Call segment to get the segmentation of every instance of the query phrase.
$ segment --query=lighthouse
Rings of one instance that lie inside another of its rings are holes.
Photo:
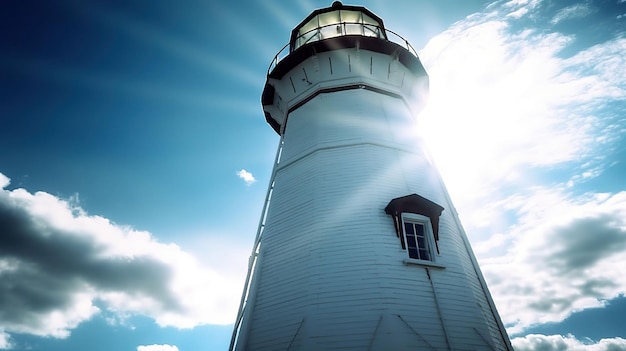
[[[230,346],[234,350],[511,350],[511,344],[450,198],[419,134],[419,114],[428,96],[428,76],[415,51],[405,39],[385,28],[382,19],[366,8],[334,2],[331,7],[315,10],[293,29],[289,42],[271,62],[261,99],[266,121],[280,139],[265,203],[249,263],[249,268]]]

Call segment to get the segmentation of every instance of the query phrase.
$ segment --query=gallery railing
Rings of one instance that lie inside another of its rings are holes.
[[[270,64],[268,70],[268,75],[277,66],[280,61],[302,46],[309,43],[326,39],[343,36],[355,36],[374,37],[379,39],[393,42],[403,47],[417,57],[418,56],[416,51],[405,38],[392,31],[375,25],[360,23],[341,22],[315,28],[298,36],[294,41],[287,44],[275,55]]]

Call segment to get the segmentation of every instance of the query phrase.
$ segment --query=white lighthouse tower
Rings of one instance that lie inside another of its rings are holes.
[[[428,77],[415,52],[405,40],[385,28],[381,19],[367,9],[334,2],[331,7],[314,11],[292,31],[290,43],[271,63],[262,97],[262,103],[267,122],[281,138],[264,209],[250,262],[248,275],[231,342],[231,350],[513,350],[448,194],[418,135],[415,117],[423,105],[428,91]]]

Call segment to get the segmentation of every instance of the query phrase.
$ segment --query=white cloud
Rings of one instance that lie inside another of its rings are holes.
[[[512,0],[507,2],[502,5],[501,9],[505,11],[505,17],[509,17],[514,19],[518,19],[524,16],[534,9],[538,7],[542,0]],[[491,4],[490,3],[489,8],[492,9],[500,4],[499,2],[495,2]]]
[[[10,184],[10,179],[4,175],[0,173],[0,189],[2,189],[6,187]]]
[[[0,330],[0,349],[9,349],[13,348],[13,346],[10,339],[10,335],[6,333],[1,329]]]
[[[562,9],[552,18],[551,23],[556,24],[564,20],[570,19],[581,18],[586,16],[594,12],[592,8],[586,4],[574,4],[576,5],[569,6]]]
[[[621,338],[608,338],[595,342],[588,340],[584,342],[578,340],[571,335],[564,336],[558,335],[551,335],[549,336],[537,334],[533,334],[523,337],[512,339],[512,344],[516,351],[626,351],[626,340]]]
[[[570,196],[558,189],[535,188],[526,195],[513,195],[508,200],[509,209],[515,210],[519,217],[519,222],[510,228],[507,234],[508,239],[499,241],[502,247],[506,248],[506,254],[480,259],[480,264],[497,303],[500,314],[512,333],[521,332],[527,327],[537,324],[562,321],[573,313],[585,309],[605,306],[603,302],[626,293],[626,277],[614,267],[626,267],[626,191],[615,194],[586,194],[582,196]]]
[[[166,344],[155,344],[151,345],[142,345],[137,347],[137,351],[177,351],[179,350],[177,346]]]
[[[67,337],[73,328],[97,314],[106,312],[105,317],[123,320],[129,315],[140,314],[153,318],[159,325],[186,328],[202,324],[224,324],[232,322],[236,312],[241,277],[221,275],[215,271],[202,265],[191,255],[175,245],[158,242],[149,233],[114,224],[105,218],[87,214],[75,204],[44,192],[30,193],[24,189],[7,190],[0,189],[0,299],[0,324],[4,329],[3,333],[23,333],[61,338]],[[212,247],[206,247],[206,255],[212,255]],[[0,173],[0,179],[7,178]]]
[[[429,104],[418,119],[424,135],[469,233],[479,232],[485,241],[475,245],[482,268],[501,315],[510,332],[519,332],[532,325],[549,322],[559,322],[576,311],[603,306],[601,302],[626,293],[626,279],[613,268],[626,266],[626,192],[581,194],[578,186],[600,175],[611,164],[604,158],[623,137],[626,125],[618,110],[607,108],[609,103],[626,101],[626,38],[618,38],[587,48],[568,58],[560,57],[561,51],[574,43],[576,37],[530,29],[515,29],[514,21],[521,16],[536,16],[538,1],[513,0],[506,3],[499,1],[488,6],[486,13],[472,15],[431,40],[419,54],[430,76],[431,90]],[[566,175],[546,187],[540,171],[563,171]],[[568,19],[583,14],[570,10]]]
[[[256,180],[252,174],[246,170],[245,169],[241,169],[241,170],[237,172],[237,176],[243,180],[248,186],[256,182]]]
[[[530,11],[526,8],[521,8],[517,10],[508,14],[507,16],[510,17],[517,19],[521,18],[522,17],[528,13]]]

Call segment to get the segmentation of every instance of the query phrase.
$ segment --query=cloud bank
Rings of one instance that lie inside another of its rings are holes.
[[[545,351],[621,351],[626,350],[626,340],[621,338],[602,339],[595,343],[589,341],[585,343],[578,340],[574,337],[570,335],[565,336],[557,335],[546,336],[544,335],[531,334],[521,338],[516,338],[512,340],[512,344],[516,351],[534,351],[538,350]]]
[[[557,189],[534,188],[528,195],[517,195],[507,198],[505,208],[513,211],[521,217],[517,224],[508,229],[500,246],[505,254],[487,257],[494,248],[482,250],[480,242],[475,248],[485,256],[480,260],[483,272],[496,299],[501,314],[510,331],[514,333],[537,324],[562,321],[573,313],[588,308],[602,307],[605,301],[622,295],[626,290],[626,278],[617,267],[626,267],[626,192],[611,194],[587,194],[576,197],[569,196]]]
[[[150,233],[115,224],[103,217],[88,215],[76,204],[44,192],[30,193],[24,189],[6,190],[10,180],[0,173],[0,282],[0,343],[7,347],[10,333],[22,333],[60,338],[67,337],[73,328],[103,311],[121,316],[139,314],[151,317],[160,325],[187,328],[202,324],[229,324],[235,314],[238,298],[230,292],[240,290],[240,281],[224,277],[202,265],[192,256],[175,245],[158,242]]]

